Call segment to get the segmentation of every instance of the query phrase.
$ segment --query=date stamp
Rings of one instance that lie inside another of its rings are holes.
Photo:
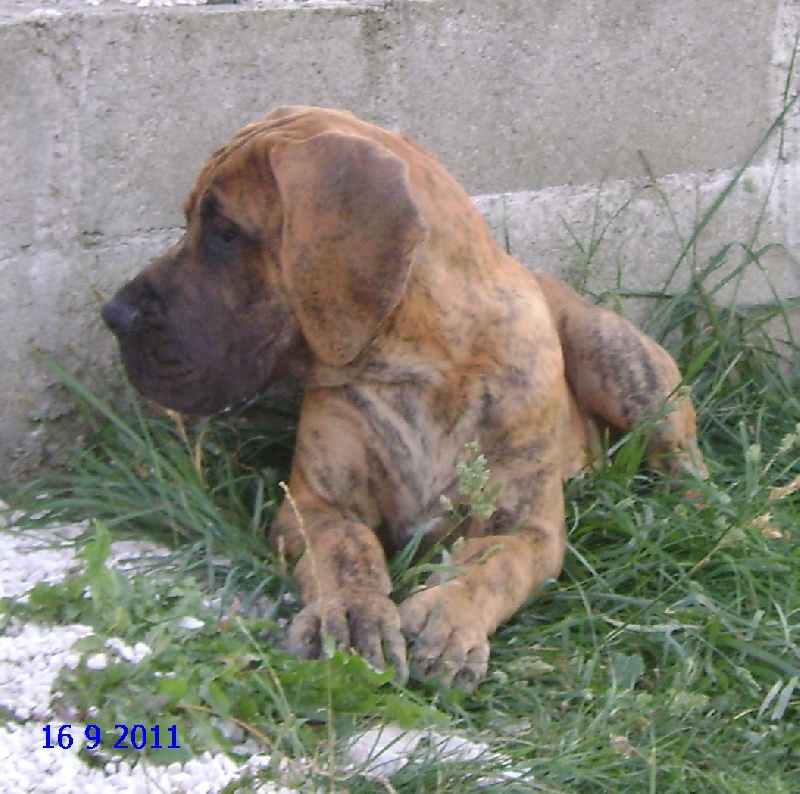
[[[109,744],[113,739],[113,744],[110,749],[124,750],[167,749],[179,749],[177,725],[173,725],[165,728],[159,725],[148,727],[142,724],[127,725],[123,724],[116,724],[113,731],[108,731],[112,735],[106,740]],[[44,749],[69,749],[73,744],[73,726],[69,724],[58,725],[46,725],[43,729],[45,737]],[[74,729],[78,735],[82,734],[86,742],[85,749],[93,750],[99,747],[105,738],[99,726],[94,724],[88,724],[81,730],[79,725]]]

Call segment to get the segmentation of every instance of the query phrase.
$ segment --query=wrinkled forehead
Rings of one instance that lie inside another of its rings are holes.
[[[268,135],[270,128],[268,124],[262,123],[251,125],[243,129],[229,142],[215,151],[197,175],[195,182],[184,203],[184,212],[186,219],[190,220],[207,196],[213,184],[223,171],[226,164],[230,164],[231,157],[238,153],[242,154],[246,148],[261,137]]]
[[[184,204],[184,212],[188,221],[205,199],[214,184],[237,164],[247,160],[249,155],[266,155],[270,146],[278,140],[304,140],[326,131],[334,130],[356,132],[356,126],[361,134],[372,125],[361,122],[349,112],[299,106],[288,106],[275,109],[259,121],[242,128],[229,142],[215,151],[200,171]]]

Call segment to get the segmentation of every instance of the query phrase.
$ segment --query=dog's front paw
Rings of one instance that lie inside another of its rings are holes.
[[[487,633],[483,627],[480,614],[476,614],[475,607],[460,582],[451,583],[428,588],[409,597],[400,607],[403,629],[411,644],[411,666],[413,675],[420,679],[436,678],[446,686],[456,685],[471,693],[487,674],[490,649]]]
[[[394,668],[397,679],[402,682],[408,678],[405,641],[401,629],[400,615],[397,606],[387,597],[372,592],[361,594],[343,594],[338,596],[321,598],[306,606],[294,619],[288,631],[287,646],[291,653],[305,659],[320,658],[324,655],[327,638],[331,637],[336,648],[356,651],[375,668],[383,670],[390,666]]]

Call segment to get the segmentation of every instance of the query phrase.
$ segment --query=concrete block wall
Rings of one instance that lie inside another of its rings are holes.
[[[698,242],[680,275],[728,242],[779,243],[765,259],[769,277],[752,278],[738,297],[749,302],[800,294],[798,113],[790,113],[780,133],[756,150],[794,86],[787,76],[800,20],[800,3],[790,0],[464,0],[243,0],[235,4],[141,8],[112,0],[93,7],[84,0],[0,0],[0,483],[25,479],[56,463],[77,432],[69,399],[31,351],[42,349],[105,396],[120,388],[114,345],[98,319],[98,300],[180,236],[182,202],[195,174],[210,152],[243,125],[279,103],[343,106],[376,123],[406,132],[434,151],[471,192],[494,230],[530,266],[572,277],[585,266],[584,250],[603,232],[603,241],[589,264],[590,285],[597,291],[620,283],[632,289],[659,288],[701,215],[742,165],[749,164],[744,178]]]

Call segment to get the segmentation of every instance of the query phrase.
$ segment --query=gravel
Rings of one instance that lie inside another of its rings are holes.
[[[74,740],[72,747],[46,749],[44,728],[50,724],[52,738],[65,720],[52,712],[53,686],[61,668],[76,666],[80,656],[71,649],[76,641],[93,633],[90,627],[82,625],[50,626],[11,619],[0,638],[0,792],[52,792],[60,794],[92,794],[101,792],[210,794],[271,762],[252,745],[240,745],[242,761],[224,755],[207,753],[186,762],[160,766],[110,759],[103,768],[88,767],[77,755],[84,741],[83,724],[73,724],[70,733]],[[407,765],[419,762],[418,750],[424,745],[444,763],[483,759],[507,769],[484,780],[488,786],[518,779],[521,773],[510,768],[509,760],[490,751],[488,745],[430,731],[405,731],[394,725],[383,725],[353,737],[343,758],[345,774],[360,774],[383,781]],[[27,592],[38,582],[55,583],[82,566],[74,555],[74,544],[65,543],[87,529],[84,525],[55,527],[27,534],[1,523],[3,505],[0,501],[0,595],[24,602]],[[100,670],[115,656],[137,663],[151,652],[142,642],[132,646],[110,637],[102,651],[87,659],[87,666]],[[122,571],[135,567],[129,560],[163,551],[152,543],[114,542],[110,561]],[[297,790],[266,782],[254,790],[260,794],[298,794]],[[200,621],[187,616],[186,629],[197,628]],[[243,740],[234,730],[230,738]]]
[[[239,763],[224,755],[204,754],[185,763],[162,767],[111,760],[102,769],[90,768],[77,756],[83,741],[83,726],[74,724],[71,732],[75,740],[70,748],[44,748],[44,727],[63,724],[50,708],[54,682],[62,667],[76,665],[79,657],[71,648],[76,641],[91,634],[93,629],[82,625],[50,626],[11,620],[0,639],[0,706],[16,719],[0,720],[0,792],[51,792],[85,794],[105,792],[128,792],[132,794],[155,792],[217,792],[249,770],[254,770],[270,762],[269,757],[254,754]],[[0,528],[0,595],[23,601],[28,591],[38,582],[55,583],[78,568],[72,547],[62,543],[85,530],[84,526],[68,526],[35,533],[16,533],[13,527]],[[109,651],[93,661],[100,669],[111,654],[134,661],[142,659],[150,651],[142,643],[130,647],[119,640],[111,639],[106,644]],[[122,559],[158,550],[152,545],[127,542],[115,543],[113,559],[119,564]],[[295,790],[267,783],[257,789],[262,794],[292,794]]]
[[[383,10],[389,0],[234,0],[150,0],[0,0],[0,21],[7,17],[13,20],[24,19],[40,22],[59,18],[66,14],[73,14],[96,9],[146,11],[153,9],[183,8],[196,6],[223,9],[260,9],[345,8],[350,7],[362,10]]]
[[[106,6],[134,6],[140,8],[166,8],[180,6],[227,5],[240,7],[259,8],[275,7],[280,8],[309,6],[320,7],[326,6],[330,7],[351,5],[360,7],[369,6],[381,7],[384,3],[373,0],[38,0],[37,6],[39,11],[56,10],[72,10],[82,5],[91,7]]]

